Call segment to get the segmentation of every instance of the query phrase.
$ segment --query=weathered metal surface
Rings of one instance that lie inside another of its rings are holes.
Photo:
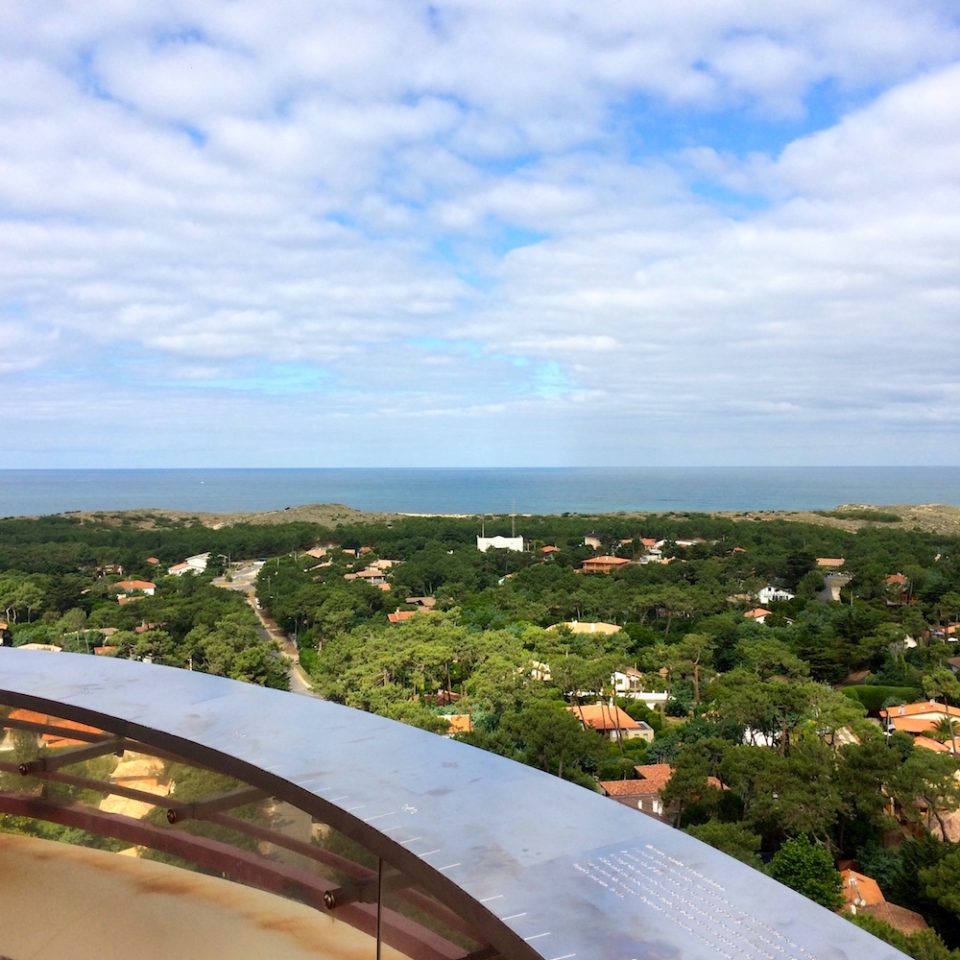
[[[387,720],[324,702],[190,672],[125,661],[0,649],[0,703],[28,707],[101,727],[115,735],[142,741],[231,774],[307,811],[366,846],[464,918],[505,956],[559,960],[862,960],[902,960],[904,955],[768,878],[688,836],[587,790],[503,758]]]

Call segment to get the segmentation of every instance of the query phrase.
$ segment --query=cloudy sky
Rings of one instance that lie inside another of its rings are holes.
[[[0,416],[6,466],[239,466],[781,464],[958,464],[960,458],[960,16],[955,0],[443,0],[431,4],[402,0],[4,0],[0,10]]]

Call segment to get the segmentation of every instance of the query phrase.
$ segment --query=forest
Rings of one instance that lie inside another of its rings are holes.
[[[212,585],[216,575],[228,581],[239,562],[262,558],[256,600],[297,644],[301,666],[323,697],[444,734],[453,715],[470,717],[466,741],[597,790],[600,783],[633,779],[636,765],[665,763],[674,771],[662,795],[668,821],[832,907],[840,906],[839,864],[850,864],[877,880],[888,901],[922,914],[932,929],[907,936],[868,916],[855,920],[917,958],[960,957],[960,849],[953,842],[960,794],[952,724],[942,724],[930,736],[950,748],[924,750],[909,733],[886,729],[880,710],[928,698],[960,706],[955,643],[960,629],[960,538],[895,527],[889,514],[873,510],[855,533],[820,524],[679,514],[486,518],[485,534],[523,535],[524,551],[478,550],[479,518],[406,517],[326,528],[304,523],[210,527],[153,516],[117,522],[62,517],[0,521],[0,610],[7,644],[48,643],[75,651],[141,658],[284,688],[288,667],[263,632],[245,595]],[[615,676],[629,670],[647,690],[665,694],[662,711],[627,696],[615,701],[632,717],[650,724],[653,739],[606,739],[581,725],[569,706],[616,699]],[[165,574],[168,566],[200,552],[211,555],[206,574],[178,577]],[[118,604],[118,584],[133,577],[156,584],[155,594]],[[628,561],[609,574],[583,573],[583,562],[601,556]],[[578,624],[611,624],[611,632],[579,632]],[[758,603],[763,588],[775,588],[781,599]],[[841,560],[842,578],[820,561]]]

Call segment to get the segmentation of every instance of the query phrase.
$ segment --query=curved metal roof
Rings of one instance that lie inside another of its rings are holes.
[[[904,955],[776,882],[679,831],[582,788],[504,758],[385,719],[334,704],[197,673],[127,661],[4,649],[0,653],[0,703],[43,710],[177,753],[233,775],[298,806],[339,829],[406,873],[470,922],[505,956],[549,960],[719,960],[901,960]]]

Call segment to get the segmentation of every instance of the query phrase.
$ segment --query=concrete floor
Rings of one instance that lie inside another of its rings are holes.
[[[140,859],[19,836],[0,834],[0,958],[19,960],[154,960],[173,957],[184,960],[228,957],[232,960],[319,960],[373,960],[376,946],[371,938],[308,907],[223,880]],[[384,945],[382,957],[397,960],[402,956]]]

